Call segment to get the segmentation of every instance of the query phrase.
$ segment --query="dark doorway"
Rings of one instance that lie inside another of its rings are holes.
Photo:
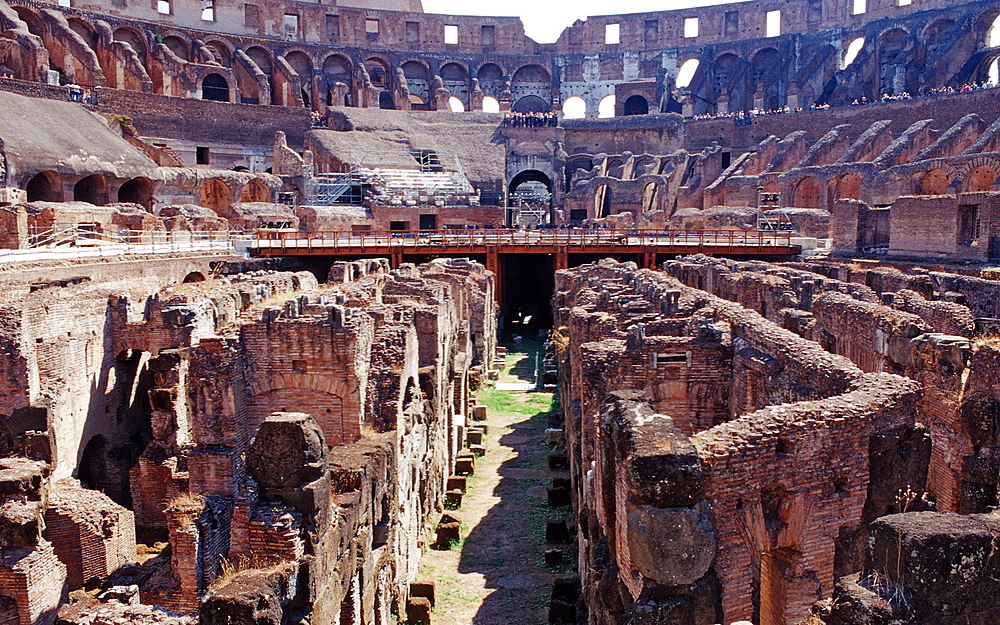
[[[61,190],[59,188],[57,175],[49,172],[41,172],[29,180],[26,186],[27,198],[28,202],[40,201],[57,202],[62,200]]]
[[[625,116],[634,115],[644,115],[649,113],[649,107],[646,98],[640,95],[633,95],[626,100],[623,107],[623,112]]]
[[[551,299],[554,288],[554,257],[549,254],[508,254],[501,257],[503,280],[503,293],[502,314],[506,331],[518,333],[525,330],[534,330],[552,327]]]
[[[419,217],[419,230],[433,230],[437,229],[436,215],[432,214],[420,214]]]
[[[511,109],[515,112],[523,113],[534,112],[549,112],[552,106],[542,98],[536,95],[529,95],[519,99]]]
[[[102,206],[107,204],[107,183],[103,176],[94,174],[78,181],[74,187],[74,201],[80,201]]]
[[[122,184],[118,191],[118,201],[138,204],[149,210],[151,207],[151,180],[141,177],[128,180]]]
[[[227,102],[229,101],[229,89],[227,81],[221,75],[213,73],[206,76],[203,82],[202,91],[202,98],[208,100]]]

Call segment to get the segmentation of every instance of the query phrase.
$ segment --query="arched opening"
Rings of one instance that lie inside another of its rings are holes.
[[[530,205],[549,205],[553,188],[551,180],[545,173],[537,170],[524,170],[513,177],[508,186],[508,192],[511,206]]]
[[[818,208],[819,204],[819,185],[818,180],[814,177],[809,176],[801,179],[796,186],[793,201],[793,206],[797,208]]]
[[[464,104],[468,101],[469,89],[469,74],[467,69],[459,63],[451,62],[441,67],[440,74],[444,87],[448,90]]]
[[[276,95],[273,83],[273,64],[270,52],[259,46],[253,46],[244,51],[245,53],[261,71],[266,77],[268,83],[268,87],[266,92],[270,97],[271,104],[277,104],[279,100],[275,97]],[[248,89],[241,87],[240,93],[250,93]],[[252,92],[256,93],[260,89],[254,88]]]
[[[42,38],[44,35],[44,27],[41,20],[34,12],[27,8],[22,6],[12,6],[12,8],[18,16],[27,26],[30,33]]]
[[[465,106],[461,99],[455,96],[451,96],[449,99],[449,107],[451,112],[465,112]]]
[[[188,43],[180,37],[174,36],[168,36],[163,38],[162,43],[178,57],[183,60],[190,61],[190,55]]]
[[[649,107],[647,99],[641,95],[631,95],[625,102],[623,106],[623,113],[625,116],[638,115],[645,115],[649,113]]]
[[[106,205],[108,200],[107,193],[107,182],[103,175],[93,174],[82,179],[75,184],[74,189],[74,201],[87,202],[96,205]]]
[[[80,36],[88,46],[95,51],[97,50],[97,38],[93,29],[89,24],[79,19],[73,18],[67,19],[70,29]]]
[[[878,41],[878,53],[880,94],[898,95],[901,91],[906,90],[905,79],[905,62],[904,55],[906,32],[899,28],[894,28],[883,34]]]
[[[942,195],[946,194],[950,182],[950,178],[946,171],[941,169],[934,169],[926,173],[922,179],[920,185],[920,193],[926,195]]]
[[[717,112],[723,112],[723,108],[720,104],[720,99],[727,98],[729,103],[724,106],[726,111],[733,112],[745,109],[743,80],[739,78],[745,74],[746,61],[741,62],[740,58],[734,54],[728,53],[722,55],[716,59],[712,66],[712,80],[713,98],[716,102]]]
[[[230,102],[228,83],[224,77],[215,73],[205,75],[202,85],[202,99],[224,102]]]
[[[846,47],[841,62],[841,68],[845,69],[853,63],[865,45],[865,38],[859,37],[851,40]]]
[[[38,201],[49,202],[58,202],[62,201],[62,189],[58,173],[46,171],[37,174],[29,180],[26,186],[27,198],[27,202],[34,202]]]
[[[285,55],[285,60],[294,71],[297,76],[298,83],[294,86],[299,93],[303,106],[311,107],[312,101],[311,95],[313,82],[313,71],[312,62],[307,55],[300,51],[293,51]]]
[[[118,41],[129,45],[141,60],[145,63],[147,52],[147,43],[144,37],[135,31],[129,28],[118,28],[113,33],[112,37],[114,41]]]
[[[614,94],[610,94],[603,97],[600,102],[598,108],[598,118],[611,118],[615,116],[615,111],[616,99]]]
[[[675,83],[675,87],[683,89],[689,87],[700,65],[700,60],[693,58],[683,62],[679,69]]]
[[[986,82],[991,85],[996,85],[1000,84],[1000,56],[996,56],[988,63],[988,69],[986,73]]]
[[[430,102],[431,98],[430,89],[430,77],[428,68],[422,63],[415,61],[408,61],[402,65],[401,69],[406,80],[408,89],[411,96],[416,96],[420,99],[419,104],[424,105]],[[412,108],[418,108],[427,109],[427,106],[415,106]],[[413,99],[410,103],[417,104]]]
[[[220,66],[229,67],[232,55],[228,46],[222,42],[218,41],[210,41],[205,43],[205,47]]]
[[[539,65],[528,65],[520,68],[515,72],[511,81],[511,95],[516,102],[529,96],[535,96],[545,104],[545,108],[541,110],[547,112],[551,110],[552,91],[550,74],[545,68]]]
[[[580,119],[586,117],[586,102],[581,96],[571,96],[564,101],[562,109],[563,117],[565,119]]]
[[[837,199],[851,199],[860,200],[860,187],[861,177],[856,174],[850,173],[842,176],[838,182],[836,189],[837,195]]]
[[[231,203],[231,190],[226,182],[218,178],[214,178],[206,181],[202,186],[200,193],[201,206],[212,209],[219,217],[227,217]]]
[[[981,165],[971,170],[967,175],[965,179],[965,192],[975,192],[990,191],[997,178],[997,173],[993,167],[986,165]]]
[[[138,177],[126,181],[118,188],[118,201],[138,204],[149,210],[152,206],[152,183],[149,179],[142,177]]]
[[[565,167],[565,187],[568,192],[571,185],[574,173],[581,170],[588,173],[593,167],[593,161],[588,157],[574,157],[573,159],[568,161]]]
[[[267,186],[261,180],[252,180],[244,186],[240,194],[240,202],[256,202],[261,203],[270,201],[270,192]]]
[[[81,455],[77,472],[77,477],[84,488],[104,491],[107,485],[108,474],[107,459],[109,444],[108,440],[102,435],[98,434],[90,438]]]
[[[996,16],[987,31],[986,38],[986,45],[989,47],[995,47],[1000,46],[1000,15]]]
[[[206,279],[203,273],[199,272],[192,272],[187,274],[183,280],[183,283],[189,283],[204,282]]]
[[[378,87],[387,87],[389,78],[388,73],[388,65],[380,59],[372,57],[365,61],[364,65],[369,75],[372,85]],[[405,76],[405,68],[404,73]]]
[[[500,111],[499,101],[492,96],[484,96],[482,104],[483,112],[492,113],[499,113]]]
[[[339,55],[331,55],[324,60],[322,70],[326,90],[327,106],[348,106],[352,104],[350,100],[353,87],[353,73],[352,66],[349,60]],[[338,89],[345,91],[342,96],[338,97]],[[338,88],[338,83],[344,86]]]
[[[481,89],[485,96],[491,97],[498,100],[504,85],[504,72],[498,65],[491,63],[486,63],[478,70],[477,75]]]
[[[547,102],[540,97],[535,95],[528,95],[517,100],[512,108],[513,111],[521,113],[536,112],[548,112],[551,108],[548,102]]]

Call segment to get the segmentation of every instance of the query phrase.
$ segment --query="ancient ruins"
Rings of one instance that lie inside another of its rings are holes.
[[[551,485],[541,489],[548,521],[517,529],[537,538],[537,558],[557,575],[537,622],[651,625],[993,625],[1000,615],[1000,4],[992,0],[775,0],[579,19],[550,44],[530,39],[518,18],[428,14],[419,0],[329,0],[306,2],[0,0],[0,625],[379,625],[447,621],[420,566],[429,549],[460,548],[469,533],[460,509],[478,458],[492,449],[479,396],[507,365],[503,343],[540,338],[531,388],[556,394],[559,408],[541,416]],[[501,622],[483,608],[473,623]]]

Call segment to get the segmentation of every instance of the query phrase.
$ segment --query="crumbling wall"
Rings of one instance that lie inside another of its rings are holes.
[[[930,453],[929,439],[917,422],[921,386],[902,377],[883,373],[866,374],[848,360],[764,319],[755,312],[629,263],[603,262],[557,273],[557,322],[568,343],[562,355],[562,396],[579,531],[581,572],[592,623],[614,622],[628,615],[664,623],[710,623],[743,619],[766,623],[791,623],[804,616],[813,602],[831,594],[838,572],[857,569],[859,538],[870,520],[893,510],[899,491],[924,488]],[[725,410],[706,421],[691,420],[687,405],[620,389],[662,390],[656,357],[687,342],[715,351],[716,370],[697,369],[694,354],[660,363],[671,366],[675,385],[667,388],[682,398],[693,383],[717,384],[722,374],[728,378],[727,393],[718,395]],[[704,271],[698,278],[725,290],[740,283]],[[670,539],[650,537],[659,523],[671,523]],[[749,291],[752,300],[763,301],[764,291],[755,287]]]

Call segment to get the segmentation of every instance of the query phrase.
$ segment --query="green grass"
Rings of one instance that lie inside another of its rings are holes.
[[[479,397],[479,402],[487,407],[488,412],[496,414],[522,414],[530,416],[550,412],[555,406],[555,399],[552,393],[539,393],[530,395],[522,404],[514,401],[523,394],[515,391],[504,391],[492,389],[488,389],[480,392]]]

